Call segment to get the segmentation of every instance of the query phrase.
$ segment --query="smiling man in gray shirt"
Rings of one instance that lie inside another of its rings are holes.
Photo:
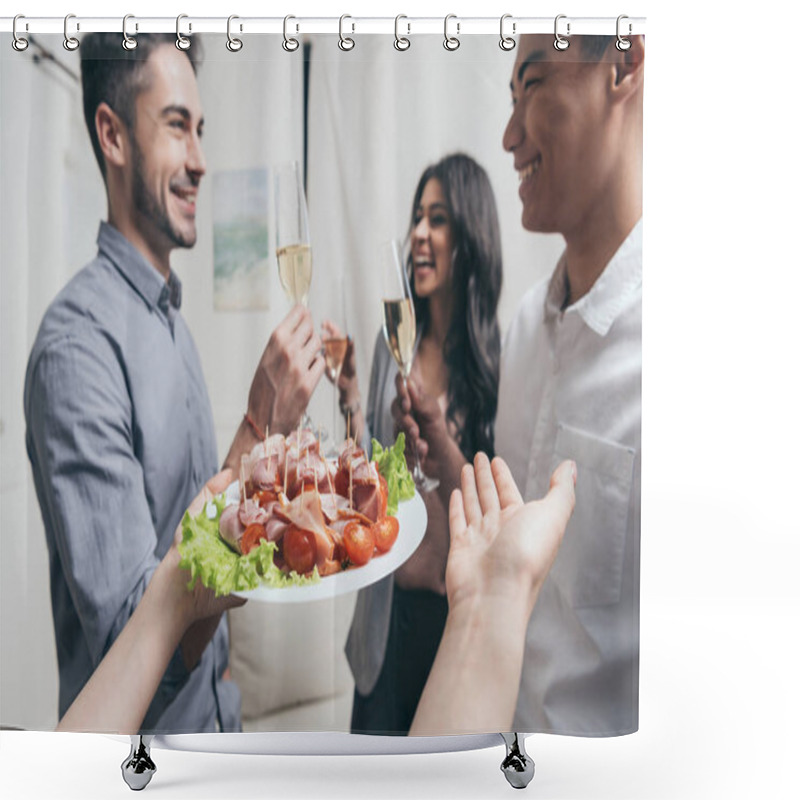
[[[115,34],[85,36],[81,48],[85,118],[108,193],[108,221],[100,224],[97,256],[68,283],[46,312],[31,353],[25,383],[26,444],[45,527],[50,563],[50,582],[60,680],[59,716],[63,715],[132,614],[191,500],[218,468],[211,408],[198,354],[181,312],[181,283],[168,263],[174,247],[192,248],[196,240],[195,209],[198,190],[206,165],[201,146],[203,115],[195,74],[196,41],[187,52],[177,50],[172,36],[140,35],[136,51],[123,50]],[[143,731],[198,732],[240,729],[239,690],[227,679],[228,635],[225,619],[214,618],[191,627],[175,654],[145,718]],[[257,443],[256,430],[287,431],[295,425],[323,371],[319,340],[308,312],[297,306],[274,332],[257,367],[248,398],[247,411],[224,465],[237,467],[241,455]]]

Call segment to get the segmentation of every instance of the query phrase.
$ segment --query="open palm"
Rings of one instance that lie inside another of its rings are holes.
[[[499,457],[491,461],[480,452],[475,459],[475,466],[466,465],[462,472],[462,488],[453,492],[450,505],[450,528],[451,542],[446,573],[447,594],[451,609],[462,603],[491,600],[518,602],[524,597],[527,613],[531,611],[540,587],[555,558],[574,506],[575,465],[565,461],[554,471],[548,495],[540,500],[524,503],[506,464]]]

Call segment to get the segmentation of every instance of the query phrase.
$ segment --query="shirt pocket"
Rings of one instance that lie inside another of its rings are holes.
[[[577,465],[576,505],[552,571],[552,577],[575,608],[609,605],[620,601],[624,553],[636,450],[562,424],[558,424],[553,468],[564,459],[573,459]]]

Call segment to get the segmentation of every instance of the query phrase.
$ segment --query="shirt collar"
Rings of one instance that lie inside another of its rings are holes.
[[[180,309],[182,298],[182,283],[174,271],[170,269],[169,280],[165,281],[161,275],[123,235],[113,226],[105,222],[101,222],[97,240],[99,251],[105,255],[150,307],[159,309],[167,316],[171,304],[176,311]]]
[[[563,313],[577,313],[591,329],[601,336],[606,335],[619,313],[626,307],[629,297],[640,288],[642,280],[642,222],[640,218],[587,294],[566,309]],[[545,301],[545,316],[552,319],[561,313],[566,297],[566,258],[562,255],[550,281]]]

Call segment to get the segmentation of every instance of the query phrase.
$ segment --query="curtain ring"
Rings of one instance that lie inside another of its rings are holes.
[[[626,15],[620,15],[617,19],[616,29],[617,41],[615,47],[621,52],[629,50],[631,46],[631,43],[629,39],[623,37],[620,32],[621,25],[621,21],[629,19]],[[632,34],[632,24],[628,23],[628,35]]]
[[[232,15],[228,17],[227,26],[227,38],[226,47],[231,52],[237,52],[241,50],[243,46],[242,40],[232,36],[231,29],[231,24],[234,19],[239,19],[238,15]]]
[[[71,52],[76,50],[79,46],[80,42],[76,37],[69,36],[68,31],[68,24],[69,20],[75,18],[75,14],[70,13],[65,16],[64,23],[64,37],[63,46],[66,50]]]
[[[450,19],[457,19],[456,14],[449,14],[445,17],[444,24],[444,39],[443,44],[444,48],[451,52],[457,50],[460,46],[460,40],[456,37],[460,32],[460,22],[456,22],[456,36],[449,36],[448,31],[448,24]]]
[[[12,46],[17,52],[21,52],[27,49],[29,44],[28,40],[17,33],[17,24],[19,19],[25,19],[25,15],[19,14],[13,18],[12,34],[13,32]],[[26,24],[26,31],[27,29],[27,22]]]
[[[130,19],[135,19],[134,15],[128,14],[123,17],[122,31],[123,35],[122,46],[125,50],[130,51],[134,50],[137,46],[137,41],[135,37],[130,37],[127,32],[127,21]],[[138,32],[138,23],[135,23],[135,28]]]
[[[343,51],[349,51],[353,49],[355,45],[354,39],[350,37],[345,37],[343,34],[343,24],[345,19],[353,19],[349,14],[343,14],[339,20],[339,39],[338,46]],[[352,22],[352,32],[355,32],[355,24]]]
[[[567,19],[567,15],[563,14],[560,14],[555,17],[554,30],[555,35],[554,44],[554,48],[559,51],[565,51],[569,46],[569,41],[560,34],[558,29],[559,25],[559,20],[563,19]],[[570,23],[567,21],[567,36],[570,36]]]
[[[512,14],[504,14],[500,20],[500,39],[499,46],[503,51],[512,51],[516,45],[516,41],[510,36],[506,36],[504,33],[504,24],[506,19],[512,19]],[[512,34],[516,34],[516,23],[512,21]]]
[[[176,21],[176,46],[179,50],[184,51],[188,50],[191,44],[190,39],[182,35],[180,28],[181,19],[189,18],[187,14],[178,14]],[[190,29],[191,31],[191,24]]]
[[[411,44],[410,39],[406,37],[401,37],[399,34],[399,21],[402,19],[407,19],[406,15],[400,14],[395,19],[395,37],[394,46],[396,50],[401,51],[408,50]],[[408,29],[407,33],[410,34],[410,23],[406,23]]]
[[[284,18],[283,33],[284,40],[282,44],[283,49],[288,52],[293,52],[298,49],[299,45],[298,39],[288,36],[288,24],[289,20],[293,20],[297,18],[291,15],[288,15]],[[299,26],[295,28],[299,32]]]

